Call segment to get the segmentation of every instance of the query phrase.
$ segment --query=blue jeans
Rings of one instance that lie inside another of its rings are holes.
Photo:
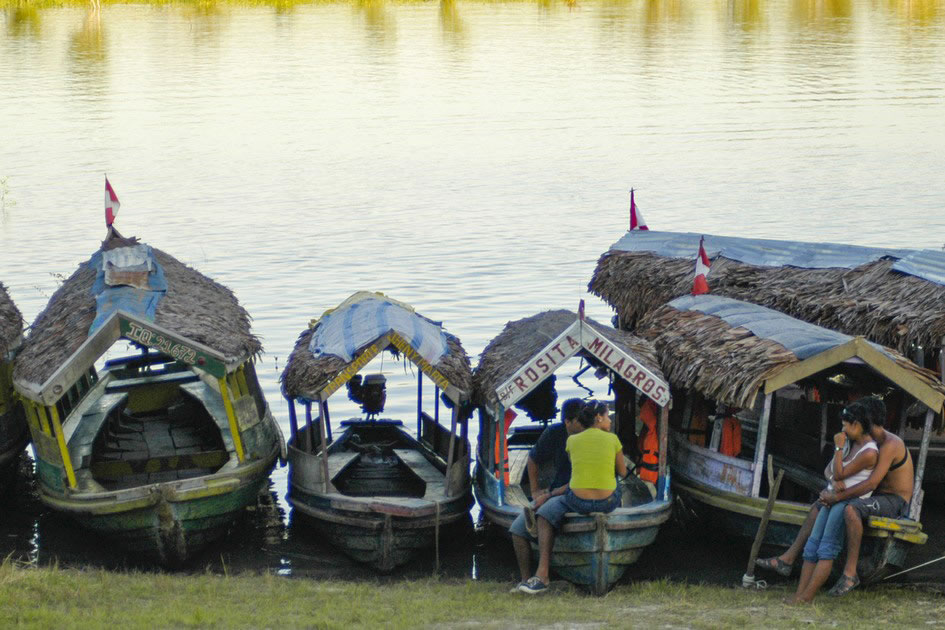
[[[804,547],[803,554],[804,561],[815,563],[821,560],[835,560],[841,551],[845,538],[845,528],[844,511],[848,501],[843,501],[830,506],[822,506],[820,510],[810,535]]]
[[[551,524],[553,528],[558,529],[566,513],[575,512],[582,514],[588,514],[594,512],[610,513],[620,506],[621,498],[619,491],[615,491],[610,497],[599,500],[588,500],[579,498],[569,490],[565,494],[550,498],[536,511],[536,515],[544,518]],[[525,527],[524,511],[513,522],[509,529],[510,533],[525,538],[535,539],[527,531]]]

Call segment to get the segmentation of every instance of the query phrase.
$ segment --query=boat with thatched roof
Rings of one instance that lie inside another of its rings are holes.
[[[446,332],[441,325],[420,315],[410,306],[377,293],[357,292],[302,331],[281,378],[289,410],[291,436],[288,445],[289,475],[288,500],[296,512],[313,525],[319,533],[357,561],[368,563],[385,573],[407,562],[418,550],[438,547],[442,528],[468,522],[472,499],[469,474],[468,411],[472,377],[469,359],[458,338]],[[386,402],[386,377],[382,374],[358,375],[374,357],[387,350],[418,367],[416,435],[411,434],[400,419],[380,418]],[[341,435],[333,436],[328,405],[329,396],[345,385],[350,399],[360,404],[366,417],[341,421]],[[440,424],[441,398],[451,414],[450,429]],[[299,425],[295,405],[304,407],[304,425]],[[424,397],[423,382],[433,383],[432,392]],[[317,422],[313,422],[312,406],[317,408]]]
[[[566,310],[549,311],[508,323],[484,350],[474,375],[475,401],[481,413],[474,488],[485,519],[505,532],[531,499],[526,465],[530,448],[536,443],[545,426],[516,426],[510,433],[505,414],[514,407],[524,410],[533,418],[547,423],[555,414],[554,372],[575,355],[609,376],[614,390],[614,429],[626,449],[636,443],[637,403],[649,399],[662,409],[658,432],[660,447],[656,483],[648,485],[632,474],[623,487],[622,506],[608,514],[567,514],[555,538],[550,568],[568,581],[588,588],[596,594],[604,594],[655,539],[660,526],[670,517],[672,506],[666,450],[667,425],[670,394],[651,343],[627,333],[598,323],[584,316],[582,308],[579,314]],[[539,477],[552,477],[555,471],[539,470]],[[537,543],[533,542],[533,552],[537,554]]]
[[[22,342],[23,319],[21,314],[10,297],[4,285],[0,282],[0,496],[9,488],[17,461],[30,439],[22,406],[16,400],[12,381],[13,359]]]
[[[893,349],[792,318],[772,309],[716,295],[679,297],[644,317],[636,330],[655,345],[663,372],[669,379],[677,405],[671,417],[671,462],[674,474],[673,485],[688,514],[734,535],[754,538],[765,510],[775,469],[784,470],[784,479],[775,501],[765,539],[766,543],[787,546],[794,540],[810,506],[827,484],[822,471],[833,452],[832,435],[840,429],[840,412],[852,399],[873,394],[885,400],[888,409],[906,409],[922,418],[923,430],[918,457],[915,461],[915,484],[908,519],[871,518],[867,521],[859,572],[864,581],[879,578],[892,567],[901,567],[909,547],[926,542],[920,519],[923,495],[921,488],[934,415],[942,413],[945,388],[933,372],[919,367]],[[725,445],[726,422],[741,433],[741,446]]]
[[[811,323],[894,348],[921,367],[932,368],[945,380],[945,252],[938,250],[879,248],[838,244],[704,235],[705,252],[713,259],[708,283],[712,293],[764,306]],[[690,293],[693,280],[693,263],[702,234],[635,230],[627,232],[600,257],[588,288],[615,308],[621,327],[633,331],[641,319],[670,300]],[[927,483],[945,483],[945,438],[937,436],[932,439]],[[897,430],[917,457],[922,429],[921,422],[910,426],[902,415]],[[934,421],[939,434],[944,429],[941,416]]]
[[[40,498],[53,509],[73,518],[83,526],[125,546],[130,551],[168,565],[177,565],[227,530],[244,508],[255,501],[283,448],[281,433],[271,414],[255,375],[254,362],[262,347],[251,331],[249,316],[229,290],[163,252],[111,231],[99,250],[63,283],[37,318],[14,366],[14,385],[24,401],[34,448]],[[102,362],[103,355],[120,339],[140,352]]]

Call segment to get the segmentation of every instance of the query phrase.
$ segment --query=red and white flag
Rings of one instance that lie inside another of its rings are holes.
[[[630,230],[638,229],[641,230],[649,230],[641,213],[638,209],[635,203],[634,196],[634,189],[631,187],[630,194]]]
[[[707,282],[707,278],[710,272],[711,263],[704,248],[704,236],[700,240],[699,250],[695,263],[695,273],[694,282],[692,290],[692,295],[701,295],[709,292],[709,288]]]
[[[105,213],[105,218],[106,226],[111,227],[114,221],[120,207],[120,203],[115,193],[106,176],[105,181],[105,193],[104,197]]]

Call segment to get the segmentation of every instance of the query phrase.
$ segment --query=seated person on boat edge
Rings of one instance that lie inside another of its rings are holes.
[[[536,517],[538,532],[539,561],[536,573],[518,586],[519,591],[530,594],[542,593],[548,588],[551,555],[554,544],[555,533],[567,513],[591,514],[595,512],[610,513],[621,504],[621,495],[617,489],[616,476],[625,477],[628,473],[620,440],[611,430],[611,421],[607,404],[590,400],[581,412],[580,423],[584,429],[568,437],[566,447],[571,463],[571,476],[568,484],[554,490],[551,496],[537,510]],[[528,541],[512,533],[518,557],[518,546]]]
[[[535,510],[539,508],[560,488],[566,488],[571,476],[571,463],[566,450],[567,441],[570,436],[584,430],[579,417],[586,404],[579,398],[570,398],[563,403],[561,409],[562,422],[547,427],[529,452],[526,466],[532,499],[531,513],[529,516],[533,519]],[[530,577],[530,546],[528,538],[537,539],[537,530],[529,534],[525,508],[513,522],[509,529],[523,582]],[[547,487],[542,487],[540,473],[541,469],[550,470],[554,473],[550,483]]]
[[[854,486],[867,479],[876,465],[878,458],[878,448],[870,433],[872,426],[865,405],[847,407],[841,414],[842,431],[834,437],[835,448],[832,460],[827,469],[829,483],[827,489],[832,492],[844,484]],[[844,527],[844,511],[847,501],[831,505],[824,505],[820,508],[813,528],[804,547],[803,557],[804,561],[800,579],[794,596],[787,601],[794,603],[810,603],[827,579],[843,545]],[[843,459],[843,447],[849,439],[851,452]],[[866,499],[872,493],[868,491],[861,496]]]
[[[844,518],[847,541],[847,560],[841,577],[829,593],[841,596],[856,587],[860,582],[856,572],[864,521],[872,516],[895,518],[907,517],[914,484],[914,470],[910,454],[901,438],[885,429],[886,409],[883,401],[874,397],[866,397],[847,407],[852,415],[864,411],[868,416],[872,426],[870,434],[879,447],[877,463],[866,480],[855,485],[847,484],[843,488],[837,483],[833,492],[824,491],[819,500],[814,503],[795,540],[789,548],[779,556],[757,560],[756,564],[762,568],[772,570],[783,576],[789,576],[794,562],[805,545],[821,507],[825,505],[853,499],[866,492],[875,491],[871,497],[848,502],[844,509]],[[858,404],[859,410],[850,408]]]

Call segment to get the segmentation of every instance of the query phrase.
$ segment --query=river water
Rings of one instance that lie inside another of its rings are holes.
[[[297,335],[311,319],[357,290],[380,290],[445,323],[474,358],[506,322],[548,308],[573,308],[587,297],[589,315],[608,322],[611,309],[585,291],[597,257],[627,229],[627,189],[632,186],[650,228],[857,244],[940,248],[945,242],[945,6],[942,0],[652,0],[501,2],[216,2],[40,8],[0,0],[0,278],[30,322],[62,281],[103,239],[103,174],[107,173],[122,203],[116,227],[166,251],[232,288],[250,314],[267,350],[258,373],[274,412],[288,434],[288,422],[277,379]],[[265,559],[246,562],[293,573],[340,565],[320,548],[295,548],[285,502],[286,469],[274,471],[271,497],[254,512],[251,542],[226,542],[200,562],[240,564],[241,549],[258,548]],[[28,501],[29,508],[0,516],[0,555],[11,549],[33,559],[72,557],[111,565],[131,562],[91,544]],[[412,378],[388,359],[388,414],[408,416],[414,405]],[[492,553],[503,577],[511,567],[502,551],[478,542],[459,562],[458,574],[490,574],[475,564]],[[339,396],[332,417],[358,412]]]

